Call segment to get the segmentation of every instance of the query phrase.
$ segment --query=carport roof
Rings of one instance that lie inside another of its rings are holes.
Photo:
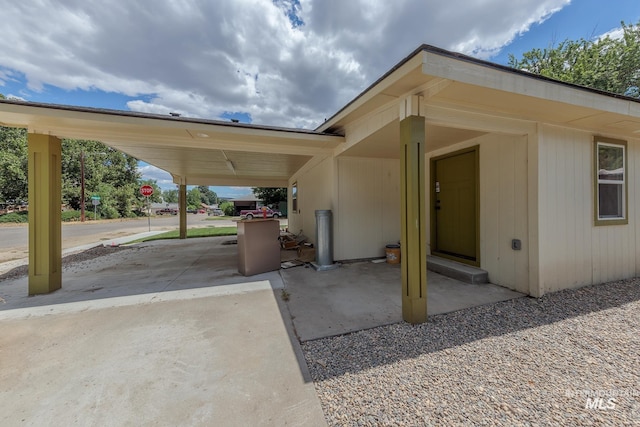
[[[182,117],[83,107],[67,106],[10,100],[0,100],[0,125],[27,128],[29,132],[53,135],[63,138],[98,140],[110,146],[171,173],[175,182],[197,185],[233,185],[275,187],[287,186],[288,178],[313,157],[330,155],[335,147],[343,141],[343,137],[325,132]]]

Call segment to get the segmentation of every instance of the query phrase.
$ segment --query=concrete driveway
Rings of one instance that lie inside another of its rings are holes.
[[[278,272],[246,278],[237,274],[233,247],[223,245],[224,239],[201,239],[197,240],[154,242],[75,265],[63,272],[63,289],[48,295],[28,297],[26,278],[0,283],[0,323],[2,327],[0,340],[0,425],[114,425],[223,425],[236,426],[259,425],[325,425],[323,413],[301,356],[299,343],[290,337],[290,324],[279,301],[282,283]]]

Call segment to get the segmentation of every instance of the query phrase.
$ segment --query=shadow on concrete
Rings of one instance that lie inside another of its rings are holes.
[[[52,293],[28,297],[28,277],[24,276],[0,282],[0,311],[71,303],[183,290],[234,285],[268,280],[274,290],[282,288],[282,281],[278,271],[247,277],[237,272],[237,250],[235,245],[228,245],[227,242],[236,238],[229,237],[155,241],[130,246],[125,250],[115,251],[106,255],[89,259],[63,266],[62,288]]]

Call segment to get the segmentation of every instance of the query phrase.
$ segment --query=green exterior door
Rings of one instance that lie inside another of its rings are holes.
[[[432,251],[434,255],[438,255],[475,265],[479,265],[478,247],[478,175],[478,146],[470,149],[433,159],[432,164],[432,230]]]

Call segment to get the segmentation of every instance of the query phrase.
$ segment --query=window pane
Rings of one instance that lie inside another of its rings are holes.
[[[605,180],[624,181],[624,148],[621,146],[614,146],[598,144],[598,178],[601,180]]]
[[[599,218],[624,218],[623,209],[623,184],[598,184],[599,196]]]
[[[298,208],[297,201],[297,183],[294,183],[292,187],[292,210],[295,212],[297,212]]]

